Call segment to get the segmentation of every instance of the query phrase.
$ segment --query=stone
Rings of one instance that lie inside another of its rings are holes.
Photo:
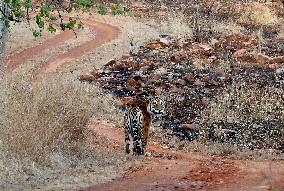
[[[153,72],[156,74],[162,76],[167,74],[167,69],[163,67],[161,67],[157,69]]]
[[[179,127],[183,130],[193,131],[198,129],[198,125],[196,124],[183,124]]]
[[[233,53],[233,58],[237,61],[242,61],[251,62],[255,62],[255,58],[251,55],[247,49],[240,49]]]
[[[147,48],[152,50],[157,49],[162,49],[168,47],[168,45],[163,42],[159,41],[160,40],[157,40],[149,42],[144,45],[146,49]]]
[[[212,38],[210,43],[212,47],[216,47],[220,45],[220,42],[216,39],[213,38],[213,40]]]
[[[173,84],[178,85],[185,85],[186,83],[186,81],[182,79],[176,79],[178,80],[174,80],[173,83]]]
[[[116,89],[119,90],[123,90],[123,86],[118,85]]]
[[[165,11],[160,11],[156,13],[158,17],[163,17],[167,15],[167,12]]]
[[[211,46],[208,44],[198,44],[194,45],[188,54],[188,56],[192,56],[194,55],[199,57],[197,58],[208,58],[206,57],[211,56],[213,50]]]
[[[182,57],[181,53],[180,52],[176,52],[172,54],[170,58],[171,61],[176,62],[180,62]]]
[[[127,84],[131,86],[135,86],[139,85],[139,82],[133,79],[128,79],[127,82]]]
[[[284,56],[279,56],[271,58],[270,62],[271,64],[280,63],[284,63]]]
[[[86,81],[91,82],[95,80],[95,77],[89,73],[85,72],[84,73],[80,75],[79,80],[82,81]]]
[[[193,75],[191,74],[187,74],[185,77],[185,81],[189,83],[194,83],[195,81],[195,79]]]
[[[91,71],[91,75],[93,75],[95,79],[98,79],[100,76],[99,69],[95,68]]]
[[[194,83],[195,86],[199,86],[203,85],[203,83],[200,79],[196,79]]]
[[[106,67],[110,67],[114,65],[115,63],[116,65],[116,60],[114,59],[112,59],[108,61],[104,66],[106,69]]]
[[[255,56],[255,59],[256,63],[261,64],[259,65],[264,65],[270,62],[270,57],[263,54],[259,54]]]
[[[203,97],[201,100],[202,105],[206,106],[209,105],[209,101],[210,102],[208,98],[207,97]]]
[[[123,54],[122,57],[123,60],[126,60],[130,58],[132,56],[129,54]]]
[[[212,47],[208,44],[198,44],[199,47],[206,51],[208,51],[212,49]]]
[[[160,42],[161,42],[168,46],[170,45],[170,41],[166,38],[160,38]]]
[[[284,67],[280,67],[282,68],[277,68],[275,72],[277,73],[275,74],[284,74]]]

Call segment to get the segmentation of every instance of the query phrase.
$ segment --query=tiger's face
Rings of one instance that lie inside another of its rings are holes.
[[[165,113],[165,103],[166,103],[164,98],[158,97],[153,97],[149,102],[147,107],[147,111],[153,115],[157,117],[163,116]]]

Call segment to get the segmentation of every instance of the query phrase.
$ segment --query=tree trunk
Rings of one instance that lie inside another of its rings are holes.
[[[4,15],[0,14],[0,80],[3,77],[4,69],[5,54],[5,50],[8,38],[8,29],[5,25],[5,23],[3,19]],[[2,1],[0,0],[0,8],[2,11],[2,13],[5,13],[7,15],[11,14],[10,13],[8,6]]]

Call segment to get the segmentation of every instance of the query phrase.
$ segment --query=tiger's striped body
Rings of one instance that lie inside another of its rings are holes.
[[[130,153],[130,139],[132,136],[133,142],[133,153],[139,155],[143,155],[145,152],[145,148],[147,144],[149,135],[149,130],[152,123],[152,116],[155,115],[159,115],[164,114],[164,101],[159,98],[154,98],[149,101],[135,100],[128,101],[126,104],[128,106],[128,110],[126,112],[124,117],[125,125],[125,135],[126,153]]]

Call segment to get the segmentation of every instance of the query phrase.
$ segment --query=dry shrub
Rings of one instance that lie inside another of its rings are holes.
[[[65,75],[54,76],[51,78],[43,78],[31,85],[24,79],[15,74],[0,81],[0,107],[1,111],[0,120],[0,167],[1,171],[0,176],[1,182],[7,186],[10,182],[14,188],[17,184],[22,186],[26,184],[35,186],[42,185],[46,181],[54,176],[61,181],[73,182],[73,180],[68,180],[64,175],[68,177],[72,174],[78,175],[77,182],[80,178],[80,173],[88,174],[89,170],[94,174],[97,179],[99,172],[111,177],[116,174],[114,171],[116,166],[121,164],[123,160],[122,156],[114,156],[108,153],[103,153],[90,147],[94,137],[91,131],[86,126],[91,116],[95,114],[102,116],[105,111],[110,113],[113,106],[105,104],[108,102],[107,97],[103,97],[97,87],[82,83]],[[106,172],[102,171],[107,167],[113,170],[113,175],[109,175],[112,171]],[[59,178],[61,175],[63,180]]]
[[[216,101],[211,104],[206,112],[204,119],[205,137],[222,142],[231,143],[245,148],[254,149],[266,149],[270,148],[283,150],[284,144],[283,140],[284,132],[283,121],[284,123],[284,107],[283,90],[278,88],[253,85],[249,85],[244,83],[232,87],[221,96],[217,97]]]
[[[250,2],[243,6],[242,12],[243,11],[241,16],[238,21],[241,23],[245,23],[259,25],[273,25],[278,23],[280,21],[279,20],[276,14],[273,10],[270,3],[252,2]]]
[[[239,85],[235,85],[220,96],[210,105],[209,114],[208,118],[210,123],[211,122],[220,120],[224,120],[230,122],[244,123],[248,121],[267,120],[284,120],[284,107],[283,90],[278,88],[270,87],[263,87],[256,85],[251,85],[244,83]]]

